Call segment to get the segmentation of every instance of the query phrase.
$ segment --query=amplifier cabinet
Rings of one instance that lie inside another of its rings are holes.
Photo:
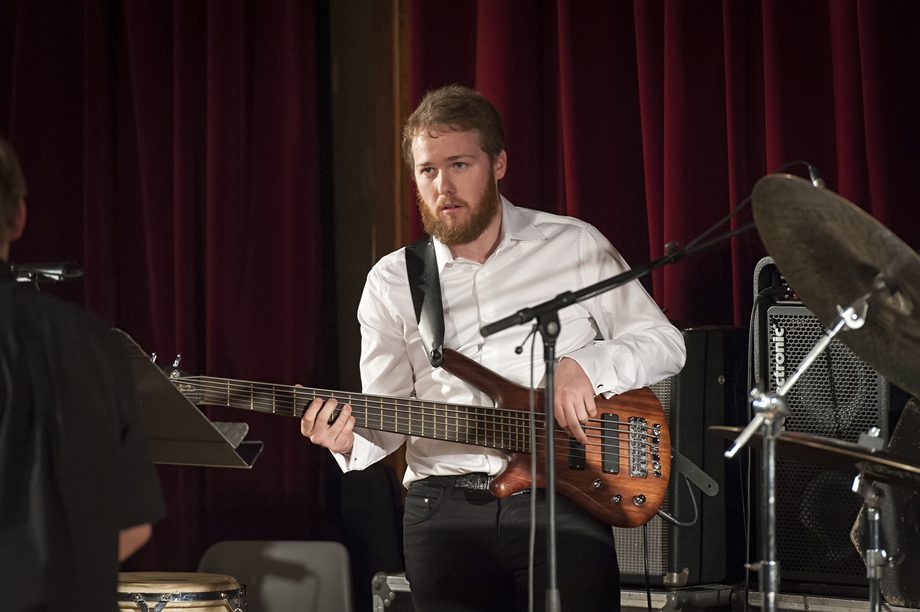
[[[849,542],[849,532],[863,502],[862,498],[851,491],[852,476],[818,467],[783,456],[779,448],[777,462],[776,505],[777,527],[777,556],[783,581],[828,583],[846,585],[865,583],[865,565]],[[789,411],[785,424],[786,430],[857,443],[860,433],[877,426],[887,439],[888,384],[886,380],[836,338],[790,390],[786,398]],[[767,308],[764,343],[766,350],[765,382],[769,390],[774,391],[795,371],[803,359],[826,332],[822,323],[804,305],[777,305]]]
[[[682,372],[651,387],[661,402],[668,419],[672,443],[679,452],[701,468],[719,484],[720,493],[710,498],[693,486],[699,516],[695,525],[679,528],[656,516],[645,526],[636,528],[613,528],[622,585],[645,585],[645,540],[648,539],[648,563],[650,583],[657,586],[689,586],[734,580],[741,576],[744,556],[743,527],[740,508],[741,482],[738,462],[726,463],[723,456],[725,445],[722,440],[707,433],[709,425],[740,424],[746,409],[745,371],[746,335],[744,329],[724,327],[685,329],[684,335],[688,359]],[[671,478],[662,509],[683,523],[693,519],[693,504],[687,484],[672,462]]]
[[[797,583],[849,586],[866,584],[864,563],[849,542],[849,533],[862,505],[862,498],[851,491],[852,476],[818,467],[785,456],[780,446],[777,451],[776,513],[777,555],[780,566],[782,589],[791,588]],[[886,379],[843,344],[837,336],[790,390],[786,398],[789,413],[785,422],[785,429],[810,435],[854,442],[871,427],[878,427],[887,440],[889,417],[889,385]],[[790,377],[810,351],[826,333],[824,325],[789,289],[770,258],[764,258],[755,272],[755,292],[773,286],[778,297],[762,303],[755,325],[753,358],[756,377],[768,391],[775,391]],[[758,513],[761,487],[759,454],[755,453],[755,466],[752,486],[755,494],[755,520]],[[752,526],[752,542],[759,542],[756,521]],[[760,550],[754,550],[754,559],[761,558]]]

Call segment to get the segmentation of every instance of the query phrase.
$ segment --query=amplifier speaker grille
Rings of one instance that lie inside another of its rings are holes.
[[[615,542],[621,574],[642,576],[644,581],[645,563],[645,538],[647,533],[648,541],[648,567],[650,575],[661,578],[670,572],[675,572],[675,567],[669,567],[671,542],[667,532],[673,528],[657,515],[646,524],[645,528],[614,528]],[[676,382],[676,377],[670,377],[652,386],[652,390],[658,398],[667,417],[668,422],[671,423],[672,388]],[[662,507],[668,514],[673,514],[670,491],[666,494]]]
[[[780,448],[777,466],[777,552],[783,580],[852,584],[865,581],[865,565],[848,541],[849,531],[861,507],[862,498],[850,491],[852,477],[783,457]],[[888,385],[886,380],[836,338],[791,389],[786,399],[789,411],[784,427],[789,430],[827,438],[856,442],[861,434],[876,425],[887,438]],[[825,333],[823,324],[803,305],[777,305],[767,308],[764,345],[766,349],[764,374],[769,390],[775,391],[785,378],[790,376]]]

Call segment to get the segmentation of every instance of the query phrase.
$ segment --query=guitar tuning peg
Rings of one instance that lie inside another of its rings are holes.
[[[181,360],[181,354],[177,354],[169,371],[168,376],[171,379],[176,379],[181,378],[182,374],[179,369],[179,365]]]
[[[158,356],[156,352],[152,352],[150,356],[150,359],[152,363],[156,363],[157,358]]]

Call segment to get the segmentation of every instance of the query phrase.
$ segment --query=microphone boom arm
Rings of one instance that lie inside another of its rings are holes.
[[[511,315],[492,323],[482,326],[480,331],[483,338],[513,326],[522,324],[530,320],[539,318],[546,314],[557,311],[565,307],[591,298],[637,279],[642,278],[658,268],[675,263],[687,255],[710,247],[729,239],[754,227],[751,223],[718,236],[708,241],[699,243],[695,240],[685,248],[680,248],[674,243],[669,243],[666,247],[666,253],[663,257],[598,282],[575,292],[569,291],[564,292],[551,299],[540,304],[522,309]]]

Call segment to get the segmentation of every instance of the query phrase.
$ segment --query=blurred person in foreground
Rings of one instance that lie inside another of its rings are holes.
[[[81,308],[35,290],[30,284],[17,282],[9,261],[11,244],[22,236],[26,223],[26,184],[16,153],[5,139],[0,138],[0,569],[0,593],[4,612],[46,612],[78,609],[97,611],[116,610],[118,564],[144,545],[151,536],[151,524],[165,514],[159,486],[140,419],[132,372],[122,338],[103,320]]]

